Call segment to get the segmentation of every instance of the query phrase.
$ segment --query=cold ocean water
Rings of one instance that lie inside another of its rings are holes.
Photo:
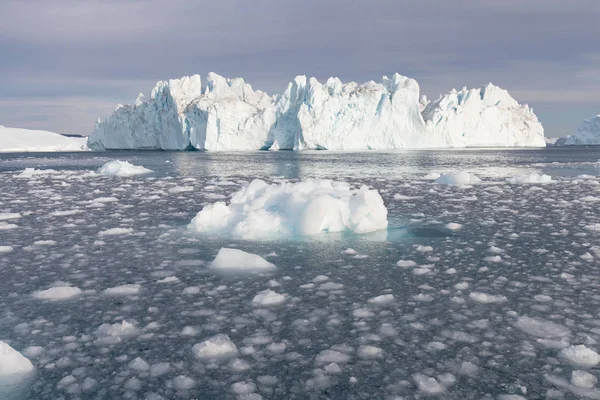
[[[446,399],[599,399],[600,298],[600,148],[555,148],[536,150],[485,150],[340,153],[328,152],[177,153],[167,152],[0,154],[0,338],[30,359],[37,371],[9,388],[0,376],[0,398],[41,399],[413,399],[435,396]],[[312,177],[327,178],[378,189],[388,210],[389,230],[362,235],[337,234],[261,242],[213,237],[188,231],[185,227],[204,205],[224,200],[255,177],[271,182],[296,181]],[[208,267],[221,247],[234,247],[263,257],[278,266],[273,271],[253,273],[222,273]],[[153,170],[152,174],[129,177],[102,176],[92,173],[111,159],[126,160]],[[433,174],[458,170],[475,173],[483,182],[469,187],[436,184]],[[219,334],[229,335],[231,342],[213,351],[228,353],[219,358],[197,358],[192,347]],[[265,308],[252,303],[253,297],[267,288],[285,296],[285,302]],[[553,177],[550,183],[521,183],[537,180],[542,173]],[[507,179],[536,173],[533,178]]]

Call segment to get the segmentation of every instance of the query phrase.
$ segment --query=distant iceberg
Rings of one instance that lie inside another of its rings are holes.
[[[214,151],[231,150],[300,150],[309,149],[354,150],[416,148],[506,147],[545,147],[543,128],[533,111],[526,105],[521,105],[504,90],[491,84],[479,89],[453,90],[432,103],[420,96],[419,84],[414,80],[395,73],[391,78],[383,77],[381,82],[343,83],[337,78],[330,78],[324,84],[314,78],[296,77],[282,94],[271,96],[253,88],[241,78],[228,79],[210,72],[205,81],[198,75],[157,83],[147,102],[141,94],[133,105],[118,106],[112,115],[97,123],[87,145],[94,150],[111,149],[149,149],[180,150],[193,149]]]
[[[574,134],[559,138],[555,143],[556,146],[574,145],[600,145],[600,114],[595,117],[590,119],[586,119],[579,127]]]
[[[88,139],[81,137],[82,138],[64,136],[57,133],[46,131],[4,127],[0,125],[0,152],[50,152],[63,151],[67,152],[88,150],[86,144]]]

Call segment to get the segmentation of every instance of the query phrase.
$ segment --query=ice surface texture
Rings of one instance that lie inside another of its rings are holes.
[[[329,180],[311,179],[296,183],[269,184],[257,178],[234,194],[229,204],[218,202],[206,206],[193,219],[187,228],[200,232],[216,234],[246,239],[257,239],[313,235],[328,232],[366,233],[387,228],[387,210],[379,193],[364,186],[357,190],[352,190],[348,184]]]
[[[86,142],[87,138],[76,138],[63,136],[57,133],[50,132],[46,131],[11,128],[0,126],[0,152],[43,152],[66,151],[78,151],[87,150]]]
[[[454,90],[434,101],[419,100],[420,90],[417,81],[398,74],[382,78],[380,84],[372,81],[361,84],[355,82],[343,83],[337,78],[330,78],[325,83],[303,76],[296,77],[281,95],[270,96],[253,88],[241,78],[228,79],[210,72],[203,85],[199,74],[156,84],[148,101],[139,96],[134,105],[119,105],[111,116],[98,121],[87,145],[94,150],[106,149],[233,150],[285,149],[290,150],[314,149],[349,150],[499,146],[503,147],[520,146],[545,147],[543,128],[528,105],[521,105],[504,90],[491,84],[478,89]]]

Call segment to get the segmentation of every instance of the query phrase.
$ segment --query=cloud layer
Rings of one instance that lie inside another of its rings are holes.
[[[418,79],[424,93],[431,97],[455,87],[483,85],[490,81],[508,89],[518,100],[532,104],[551,136],[574,130],[582,119],[600,113],[600,51],[596,41],[600,34],[600,2],[593,0],[558,1],[554,0],[374,0],[369,2],[354,0],[257,0],[253,1],[113,0],[4,0],[0,5],[0,124],[53,130],[68,133],[90,133],[96,118],[109,114],[117,103],[132,102],[140,91],[147,93],[157,80],[213,71],[226,76],[243,76],[255,86],[270,93],[281,92],[295,75],[306,74],[322,79],[337,75],[343,80],[379,80],[382,75],[397,72]]]

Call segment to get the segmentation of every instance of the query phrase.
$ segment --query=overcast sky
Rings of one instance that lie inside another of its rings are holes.
[[[295,75],[315,76],[321,80],[332,76],[359,81],[376,80],[396,72],[417,79],[423,92],[431,99],[454,88],[482,86],[490,81],[508,90],[518,101],[530,104],[545,126],[547,136],[558,136],[573,131],[584,119],[600,114],[600,1],[596,0],[294,0],[213,1],[155,0],[0,0],[0,125],[43,129],[66,133],[90,133],[96,118],[110,114],[117,103],[132,103],[139,92],[149,93],[156,81],[197,73],[205,77],[210,70],[229,77],[242,76],[256,88],[272,93],[282,92]]]

